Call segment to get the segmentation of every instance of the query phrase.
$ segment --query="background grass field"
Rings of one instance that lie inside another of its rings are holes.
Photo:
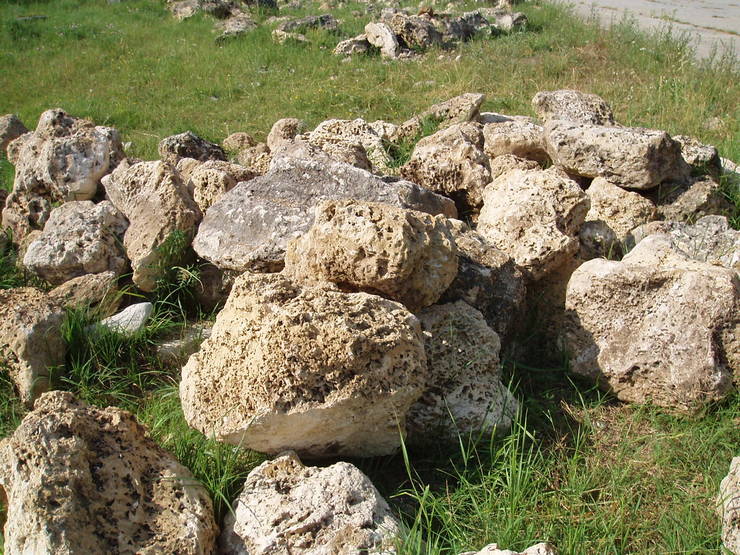
[[[620,123],[665,129],[672,134],[690,134],[717,146],[723,156],[740,162],[740,74],[734,56],[695,63],[687,38],[673,35],[668,28],[652,35],[641,34],[629,20],[607,31],[577,20],[562,7],[539,2],[520,5],[531,21],[529,31],[464,44],[450,51],[434,49],[417,61],[391,63],[368,55],[346,62],[330,54],[339,37],[323,32],[311,32],[312,46],[274,45],[266,28],[217,47],[211,19],[202,15],[178,24],[157,0],[59,0],[36,2],[0,0],[0,113],[16,113],[32,128],[43,110],[56,106],[121,130],[131,155],[153,160],[159,139],[188,129],[217,142],[234,131],[246,131],[263,140],[275,120],[296,116],[313,125],[327,118],[361,118],[400,122],[434,103],[465,92],[486,92],[484,110],[531,115],[530,99],[539,89],[572,88],[599,94],[611,103]],[[714,512],[718,484],[740,447],[740,399],[736,395],[694,417],[676,416],[655,408],[622,405],[569,374],[558,352],[505,361],[505,375],[524,404],[518,427],[502,438],[461,438],[459,445],[404,450],[396,456],[356,461],[403,517],[407,529],[401,552],[455,554],[493,542],[520,550],[537,541],[551,541],[564,553],[719,553],[719,520]],[[155,355],[155,340],[182,327],[184,318],[213,317],[188,310],[187,292],[198,269],[175,272],[153,297],[156,315],[145,331],[130,339],[108,334],[92,338],[82,333],[91,316],[82,312],[71,313],[64,330],[70,350],[65,368],[58,370],[58,385],[97,405],[116,405],[132,411],[150,428],[154,438],[194,472],[213,495],[218,514],[223,516],[249,470],[264,458],[248,450],[214,443],[185,425],[177,394],[179,367],[164,366]],[[24,413],[6,377],[0,378],[0,437],[11,433]],[[13,252],[0,255],[0,288],[24,285],[29,279],[14,267]],[[341,37],[357,34],[368,19],[352,16],[363,4],[347,4],[333,12],[343,20]],[[12,186],[13,166],[0,159],[0,187]],[[284,11],[288,16],[319,12],[317,7]],[[524,351],[537,352],[537,341],[524,339]],[[47,19],[19,20],[28,15],[44,15]],[[460,3],[460,10],[477,4]]]

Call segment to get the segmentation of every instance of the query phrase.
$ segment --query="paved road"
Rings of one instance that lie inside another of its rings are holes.
[[[740,0],[565,0],[574,5],[578,13],[588,16],[595,12],[604,24],[620,20],[626,11],[636,18],[641,27],[648,28],[659,27],[669,21],[676,30],[689,32],[694,38],[698,57],[706,57],[715,45],[722,49],[731,49],[736,57],[740,57]]]

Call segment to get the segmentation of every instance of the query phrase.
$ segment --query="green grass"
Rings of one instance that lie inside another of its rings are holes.
[[[573,88],[602,95],[612,105],[620,123],[665,129],[674,134],[689,134],[717,146],[723,156],[740,162],[740,83],[737,61],[726,57],[693,64],[689,43],[666,28],[651,35],[640,34],[629,20],[606,32],[574,19],[563,8],[533,1],[518,7],[529,16],[531,31],[475,40],[448,51],[435,48],[418,61],[390,63],[373,54],[346,62],[330,54],[338,37],[324,31],[307,31],[311,45],[273,45],[268,28],[218,46],[210,19],[201,15],[178,24],[157,0],[131,0],[109,5],[106,0],[0,1],[0,113],[14,112],[31,128],[42,111],[55,106],[119,129],[132,146],[128,154],[153,159],[159,139],[189,129],[210,140],[220,141],[234,131],[245,131],[263,140],[275,120],[297,116],[312,126],[328,118],[382,119],[399,123],[440,101],[465,92],[486,92],[485,110],[533,116],[529,100],[540,89]],[[675,416],[653,407],[624,406],[568,373],[560,354],[543,352],[534,339],[527,344],[527,359],[507,361],[505,371],[523,402],[522,418],[511,434],[475,442],[463,437],[459,445],[406,449],[396,456],[357,461],[403,518],[407,530],[400,547],[402,553],[456,554],[494,541],[507,548],[522,549],[537,541],[552,541],[562,553],[718,553],[720,524],[713,511],[718,485],[740,443],[740,400],[737,395],[695,417]],[[248,471],[264,458],[250,451],[218,443],[187,427],[176,390],[180,369],[165,366],[156,356],[156,341],[183,328],[184,320],[210,317],[199,312],[192,293],[199,278],[198,264],[183,238],[175,235],[163,244],[162,277],[155,293],[144,296],[125,286],[124,302],[154,301],[155,314],[145,329],[130,338],[106,331],[84,332],[93,319],[84,309],[70,311],[63,333],[70,348],[64,370],[55,377],[59,386],[98,406],[116,405],[132,412],[151,430],[153,438],[177,457],[211,492],[219,519],[229,509]],[[5,374],[0,373],[0,438],[11,433],[24,413]],[[15,252],[0,253],[0,289],[36,284],[15,267]],[[365,5],[349,3],[333,13],[343,20],[342,37],[359,33],[366,21],[351,14]],[[11,189],[14,168],[0,157],[0,188]],[[414,140],[391,151],[396,167],[408,160]],[[284,12],[292,16],[318,12],[315,6]],[[426,122],[420,137],[434,131],[436,122]],[[19,21],[22,15],[47,15],[46,19]],[[725,192],[737,199],[737,188],[725,182]]]

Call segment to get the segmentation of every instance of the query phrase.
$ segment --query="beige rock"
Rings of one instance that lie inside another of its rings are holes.
[[[29,131],[28,130],[16,114],[7,114],[0,117],[0,153],[5,153],[8,144]]]
[[[700,174],[709,174],[714,177],[718,178],[722,170],[721,160],[717,148],[711,145],[704,144],[694,137],[683,135],[677,135],[672,138],[679,143],[681,147],[681,153],[684,159],[691,167],[693,172]]]
[[[294,453],[288,452],[257,467],[248,476],[241,494],[236,503],[234,514],[229,516],[221,540],[222,550],[231,555],[254,555],[278,553],[304,553],[308,555],[392,552],[395,538],[400,532],[400,525],[390,508],[367,477],[356,467],[344,461],[323,468],[304,466]]]
[[[521,552],[504,549],[500,549],[497,544],[493,543],[486,546],[481,550],[477,552],[464,552],[459,555],[556,555],[557,552],[553,546],[547,543],[540,543],[532,546]]]
[[[27,132],[12,140],[6,145],[6,155],[9,162],[14,165],[18,165],[18,161],[25,145],[34,138],[33,132]]]
[[[365,27],[364,31],[367,41],[373,46],[380,48],[381,56],[392,59],[398,58],[401,52],[401,48],[396,36],[391,29],[386,23],[378,22],[370,22]]]
[[[522,158],[534,160],[538,162],[549,162],[549,157],[546,150],[542,127],[533,123],[514,120],[497,123],[486,123],[483,128],[485,144],[484,148],[485,152],[490,158],[494,158],[509,154]]]
[[[458,199],[458,206],[463,205],[464,212],[477,212],[482,204],[482,191],[491,180],[488,158],[483,151],[483,133],[480,124],[469,122],[450,126],[430,136],[423,138],[417,143],[409,160],[401,169],[401,176],[431,190]]]
[[[657,234],[642,240],[620,263],[599,259],[586,262],[575,271],[567,287],[564,338],[571,357],[571,367],[574,372],[593,378],[602,386],[612,389],[620,400],[642,403],[650,401],[660,406],[688,410],[724,397],[732,389],[732,373],[740,368],[740,281],[735,271],[692,260]]]
[[[224,151],[236,153],[256,145],[256,141],[252,137],[252,136],[245,132],[235,132],[225,138],[222,144]]]
[[[730,470],[727,476],[721,482],[718,502],[719,513],[722,519],[722,539],[724,547],[731,553],[740,553],[740,457],[734,457],[730,464]]]
[[[88,309],[93,316],[99,319],[107,317],[115,313],[120,304],[122,295],[118,288],[117,283],[118,276],[111,271],[94,274],[89,274],[69,280],[49,292],[49,297],[63,307],[73,309],[84,307]]]
[[[589,208],[589,198],[575,182],[556,169],[552,168],[546,170],[517,170],[504,174],[489,185],[484,192],[484,205],[479,218],[477,231],[512,258],[530,280],[537,281],[556,268],[568,258],[576,253],[579,247],[577,235]]]
[[[313,224],[308,233],[288,244],[285,260],[285,274],[299,281],[316,282],[329,281],[346,288],[374,293],[401,302],[413,311],[435,303],[454,279],[457,272],[457,250],[446,218],[378,203],[371,203],[352,200],[332,200],[317,205]]]
[[[372,456],[393,453],[400,444],[407,410],[422,393],[428,374],[419,321],[400,304],[364,293],[344,293],[324,287],[300,287],[280,274],[244,274],[237,279],[225,306],[218,316],[211,335],[183,369],[180,396],[185,416],[191,426],[216,439],[274,455],[289,448],[307,457],[347,456]]]
[[[339,56],[351,56],[357,54],[367,53],[370,49],[371,45],[367,38],[367,34],[363,33],[356,36],[339,42],[333,51],[333,54]]]
[[[202,342],[210,336],[212,331],[213,326],[212,322],[204,321],[185,325],[175,333],[166,337],[157,343],[156,349],[157,357],[161,362],[170,365],[183,365],[191,355],[198,351]]]
[[[245,167],[232,163],[220,161],[208,161],[201,164],[191,172],[188,178],[184,179],[193,199],[203,213],[225,193],[234,188],[237,184],[255,178],[257,174]]]
[[[274,29],[271,34],[272,39],[274,43],[282,45],[288,43],[292,43],[301,45],[305,45],[311,43],[304,34],[293,32],[289,32],[279,29]]]
[[[274,123],[266,139],[266,143],[270,151],[274,152],[286,142],[291,142],[298,135],[305,132],[307,126],[305,122],[296,118],[283,118]]]
[[[369,172],[373,171],[373,166],[364,147],[359,143],[355,143],[347,141],[341,142],[326,142],[321,146],[320,150],[325,153],[333,160],[344,163]]]
[[[122,242],[124,234],[128,226],[128,222],[122,213],[106,200],[96,205],[90,201],[75,201],[65,203],[52,211],[43,231],[28,247],[23,258],[23,266],[49,283],[58,285],[78,276],[103,272],[112,271],[116,274],[122,274],[128,265]]]
[[[621,256],[626,238],[631,230],[641,225],[656,219],[657,213],[655,205],[649,200],[638,193],[629,191],[615,185],[602,178],[595,178],[586,192],[590,200],[590,208],[580,232],[580,238],[583,249],[587,254],[586,258]]]
[[[438,128],[442,128],[459,123],[463,123],[477,120],[481,104],[485,99],[485,95],[477,93],[466,93],[432,106],[427,110],[415,116],[398,126],[392,138],[393,142],[396,143],[415,138],[421,132],[424,120],[430,119],[438,123]]]
[[[196,135],[190,131],[164,138],[158,145],[158,151],[162,161],[175,165],[180,158],[192,158],[204,162],[208,160],[226,160],[226,156],[224,150],[218,145],[208,141]]]
[[[171,455],[159,447],[130,413],[113,407],[102,409],[87,406],[67,392],[55,391],[42,396],[11,437],[0,442],[0,483],[7,499],[7,520],[4,531],[6,553],[155,553],[213,554],[218,531],[208,491]]]
[[[50,371],[64,365],[66,346],[61,335],[61,327],[66,314],[57,301],[36,289],[27,287],[0,291],[0,364],[6,368],[23,402],[30,406],[36,397],[48,389]]]
[[[656,204],[659,216],[666,220],[684,222],[692,222],[697,218],[707,215],[720,214],[730,214],[732,209],[719,183],[710,177],[704,176],[681,181],[665,183],[650,193]]]
[[[334,119],[321,122],[308,136],[309,144],[320,147],[323,151],[327,145],[336,145],[359,144],[364,148],[372,165],[372,169],[378,173],[384,174],[389,172],[390,157],[386,151],[382,139],[376,132],[365,120],[360,118],[353,120],[344,120]]]
[[[395,12],[382,18],[384,23],[387,23],[397,38],[402,47],[412,49],[426,49],[434,45],[440,45],[443,40],[442,33],[439,32],[427,14],[421,15],[410,15],[400,12]]]
[[[271,161],[270,148],[264,143],[258,143],[257,145],[240,151],[237,158],[238,163],[257,175],[263,175],[268,172]]]
[[[532,170],[541,169],[540,165],[535,161],[523,158],[510,154],[506,154],[495,157],[490,160],[490,166],[491,180],[494,180],[506,173],[513,170]]]
[[[611,107],[598,95],[572,90],[539,91],[532,99],[532,106],[538,117],[544,122],[551,120],[564,120],[582,124],[602,126],[615,126],[615,120]]]
[[[159,161],[137,163],[131,166],[122,164],[103,180],[108,198],[128,218],[130,223],[124,237],[124,245],[133,269],[133,282],[144,291],[153,291],[157,280],[165,269],[159,266],[165,255],[160,248],[174,232],[182,232],[188,245],[195,232],[197,224],[201,218],[201,212],[190,196],[178,172],[169,164]],[[167,261],[174,264],[178,261]]]
[[[482,314],[463,301],[450,304],[436,305],[423,309],[418,315],[425,333],[425,349],[429,366],[429,382],[423,395],[410,409],[407,419],[409,442],[446,439],[456,441],[461,436],[475,435],[508,430],[518,410],[518,403],[500,380],[501,374],[499,357],[500,343],[498,335],[487,324]]]
[[[587,177],[602,177],[614,184],[625,188],[643,190],[653,188],[670,179],[682,179],[688,175],[688,166],[681,156],[680,144],[663,131],[636,128],[597,126],[560,120],[549,120],[545,127],[544,134],[547,150],[553,162],[571,173]]]

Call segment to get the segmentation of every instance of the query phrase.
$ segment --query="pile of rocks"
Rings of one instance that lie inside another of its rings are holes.
[[[257,28],[257,23],[249,12],[250,8],[255,7],[271,10],[277,10],[277,4],[275,0],[167,0],[167,8],[180,21],[187,19],[198,13],[205,13],[218,19],[215,29],[220,33],[215,41],[220,42],[243,35]]]

